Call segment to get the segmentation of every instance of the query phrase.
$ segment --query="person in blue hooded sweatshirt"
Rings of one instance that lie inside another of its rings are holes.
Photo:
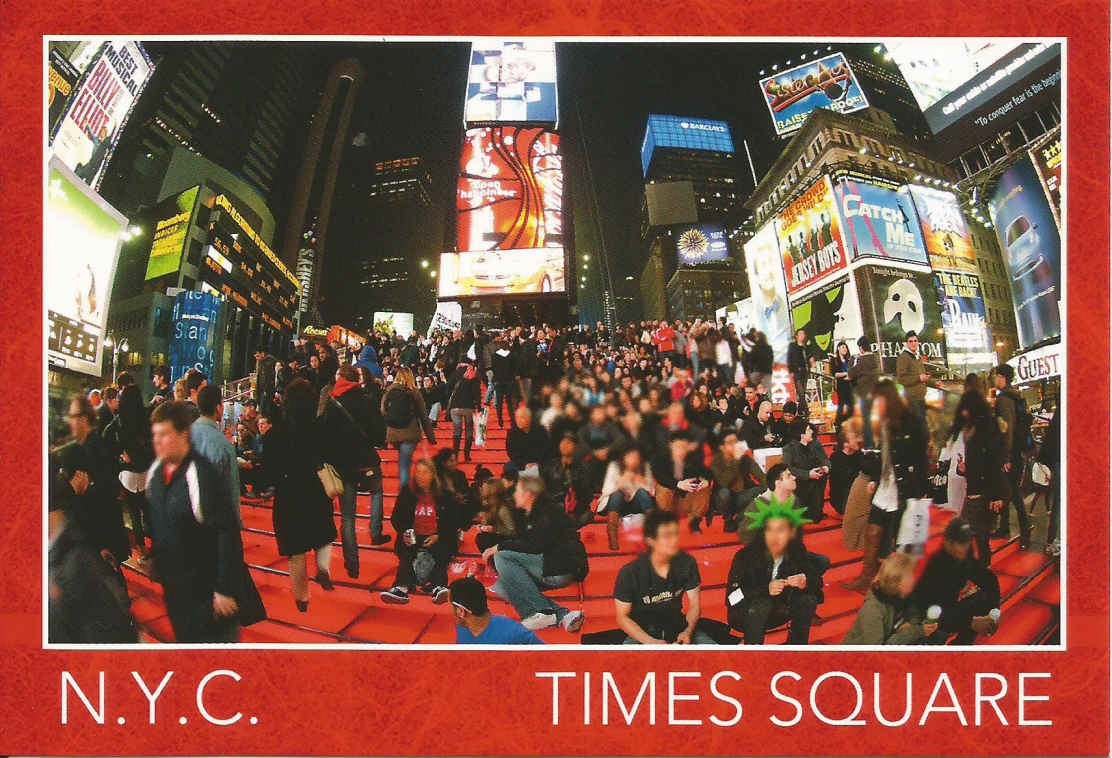
[[[359,368],[366,370],[371,377],[379,379],[383,379],[383,372],[380,365],[376,349],[372,344],[368,343],[363,348],[359,355],[359,359],[355,365]]]

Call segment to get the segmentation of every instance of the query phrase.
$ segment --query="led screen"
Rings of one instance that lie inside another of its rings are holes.
[[[773,120],[776,134],[782,135],[790,133],[800,128],[811,111],[817,108],[824,108],[841,113],[850,113],[869,107],[867,99],[843,53],[833,53],[826,56],[794,67],[760,80],[759,84]]]
[[[730,254],[725,232],[722,226],[711,224],[680,226],[671,232],[675,242],[678,264],[682,266],[695,266],[706,263],[730,260]]]
[[[396,334],[407,338],[414,332],[414,314],[406,312],[376,312],[374,314],[374,331],[386,335]]]
[[[469,125],[513,122],[518,123],[546,123],[555,125],[558,119],[555,48],[552,40],[495,40],[476,42],[472,44],[465,110],[465,124]]]
[[[546,248],[537,250],[485,251],[441,254],[439,296],[443,298],[466,296],[561,293],[566,292],[564,252],[562,248]]]
[[[735,150],[729,125],[723,121],[667,115],[651,114],[648,118],[641,153],[643,172],[646,176],[656,147],[665,147],[719,152],[732,154]]]
[[[172,333],[169,346],[169,360],[172,382],[182,377],[191,369],[196,369],[209,378],[213,377],[214,355],[223,341],[217,323],[223,298],[210,292],[185,291],[177,294],[174,298],[171,323]]]
[[[146,281],[178,271],[186,242],[196,200],[199,190],[198,186],[183,192],[161,204],[154,221],[154,230],[151,249],[145,276]]]

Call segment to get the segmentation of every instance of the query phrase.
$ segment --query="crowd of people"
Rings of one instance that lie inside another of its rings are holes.
[[[863,553],[861,574],[844,586],[866,596],[846,644],[968,643],[998,627],[1000,590],[991,568],[990,537],[1009,535],[1015,509],[1021,550],[1031,546],[1028,463],[1042,467],[1050,514],[1049,552],[1057,546],[1058,413],[1054,414],[1041,446],[1034,445],[1031,416],[1005,363],[992,372],[992,388],[970,374],[941,449],[927,430],[927,388],[935,382],[912,331],[890,377],[867,339],[824,356],[802,329],[787,348],[790,381],[774,388],[773,349],[757,330],[740,336],[731,324],[699,321],[634,323],[620,329],[532,327],[371,338],[361,349],[342,357],[336,346],[299,339],[282,361],[258,348],[253,396],[227,409],[220,390],[194,369],[172,384],[164,366],[153,370],[154,396],[146,401],[126,371],[113,386],[72,398],[67,418],[73,441],[52,451],[50,491],[50,639],[71,642],[134,642],[122,564],[135,551],[137,564],[161,583],[177,642],[228,642],[266,614],[242,554],[240,499],[246,495],[271,499],[277,551],[289,561],[290,592],[299,612],[309,610],[311,579],[330,592],[331,548],[338,539],[349,579],[361,574],[355,524],[357,493],[370,493],[370,542],[393,545],[398,567],[391,587],[377,594],[384,604],[407,604],[415,593],[452,606],[459,643],[537,644],[539,630],[557,626],[574,635],[584,626],[584,612],[561,605],[549,591],[584,581],[591,568],[580,530],[597,519],[604,522],[610,553],[630,552],[635,530],[640,554],[620,570],[614,588],[614,630],[591,639],[630,644],[762,643],[768,631],[787,624],[787,642],[806,645],[816,610],[823,603],[828,557],[808,549],[805,524],[839,518],[844,548]],[[740,543],[727,578],[725,624],[703,616],[699,562],[680,547],[681,533],[711,529],[716,522]],[[962,483],[939,550],[920,558],[925,536],[907,540],[904,516],[934,497],[938,474]],[[484,566],[498,578],[489,589],[473,575],[449,582],[449,568],[471,529]],[[506,465],[463,467],[493,425],[506,429]],[[397,450],[398,493],[385,528],[383,449]],[[834,396],[816,402],[808,381],[819,372],[830,379]],[[518,619],[491,614],[488,593],[505,599]],[[836,409],[830,422],[811,412],[829,399]],[[450,422],[452,441],[437,439],[441,417]]]

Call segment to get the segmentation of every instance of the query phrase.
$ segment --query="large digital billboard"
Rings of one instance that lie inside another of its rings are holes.
[[[48,324],[47,352],[50,364],[97,376],[101,373],[102,346],[111,290],[123,232],[128,221],[72,173],[58,158],[50,159],[45,214],[44,295]]]
[[[780,256],[774,222],[770,221],[744,244],[745,263],[749,280],[754,321],[757,329],[765,334],[774,351],[774,357],[779,362],[785,362],[792,331],[785,284],[783,264]]]
[[[671,231],[676,246],[677,262],[680,266],[696,266],[707,263],[726,261],[730,259],[729,247],[724,229],[721,225],[711,224],[694,224],[677,227]]]
[[[439,298],[450,298],[466,296],[562,293],[566,291],[564,252],[562,248],[544,248],[535,250],[475,251],[441,254],[439,274]]]
[[[641,152],[643,174],[647,175],[653,153],[656,148],[677,148],[734,154],[734,144],[729,126],[725,121],[657,114],[652,114],[648,116]]]
[[[457,240],[459,249],[468,251],[563,247],[563,174],[559,135],[541,128],[486,127],[467,130],[461,158],[461,172],[457,194]]]
[[[920,338],[920,349],[931,362],[942,362],[945,356],[941,312],[933,274],[877,265],[865,265],[854,272],[856,287],[860,297],[865,326],[864,334],[871,339],[884,362],[886,371],[893,371],[898,354],[904,348],[907,331],[915,331]]]
[[[845,241],[851,261],[867,257],[873,257],[927,264],[929,260],[913,205],[906,187],[884,185],[862,178],[847,175],[834,185],[843,224]]]
[[[1008,272],[1016,315],[1020,346],[1025,349],[1043,341],[1059,337],[1061,332],[1060,315],[1061,282],[1060,273],[1060,237],[1054,217],[1034,166],[1029,157],[1024,157],[1001,174],[989,203],[994,228],[1000,242]]]
[[[847,262],[832,185],[828,176],[823,176],[781,212],[776,220],[776,229],[789,295],[845,267]]]
[[[199,189],[198,185],[164,201],[160,206],[155,216],[152,244],[145,276],[146,281],[177,271],[180,265],[188,234]]]
[[[217,323],[222,299],[217,295],[208,292],[186,291],[177,294],[174,298],[171,321],[172,332],[169,347],[169,362],[172,382],[182,377],[191,369],[196,369],[210,379],[213,377],[214,354],[222,341],[222,335]]]
[[[816,108],[824,108],[840,113],[851,113],[869,107],[867,99],[844,54],[836,52],[826,56],[794,67],[760,80],[759,85],[763,93],[778,136],[793,132],[801,127],[809,113]]]
[[[510,122],[515,123],[556,124],[558,120],[555,47],[552,40],[485,40],[472,43],[464,121],[466,126]]]
[[[407,312],[383,312],[375,311],[373,321],[373,327],[374,331],[387,336],[394,334],[407,338],[414,332],[414,314]]]
[[[975,250],[957,197],[952,193],[920,185],[909,185],[931,267],[937,270],[976,271],[977,267]]]
[[[950,272],[935,272],[934,276],[941,305],[946,347],[949,365],[967,371],[974,368],[986,368],[994,365],[996,358],[986,320],[986,308],[981,291],[979,277],[973,274]]]
[[[856,342],[863,332],[859,303],[852,290],[848,276],[842,276],[808,295],[802,300],[794,303],[791,308],[793,332],[804,328],[808,338],[824,353],[833,354],[838,343],[845,341],[852,355],[858,352]]]
[[[67,108],[51,138],[52,150],[78,177],[94,188],[98,187],[116,144],[131,111],[150,75],[153,67],[142,47],[135,42],[110,40],[103,43],[89,65],[71,97]]]

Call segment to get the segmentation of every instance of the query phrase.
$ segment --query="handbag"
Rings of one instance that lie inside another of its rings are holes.
[[[1050,469],[1046,464],[1037,461],[1032,463],[1030,474],[1031,480],[1033,484],[1042,487],[1048,487],[1052,478],[1052,473]]]
[[[326,495],[330,498],[335,498],[341,496],[344,492],[344,484],[333,466],[326,462],[317,470],[317,474],[323,486]]]

